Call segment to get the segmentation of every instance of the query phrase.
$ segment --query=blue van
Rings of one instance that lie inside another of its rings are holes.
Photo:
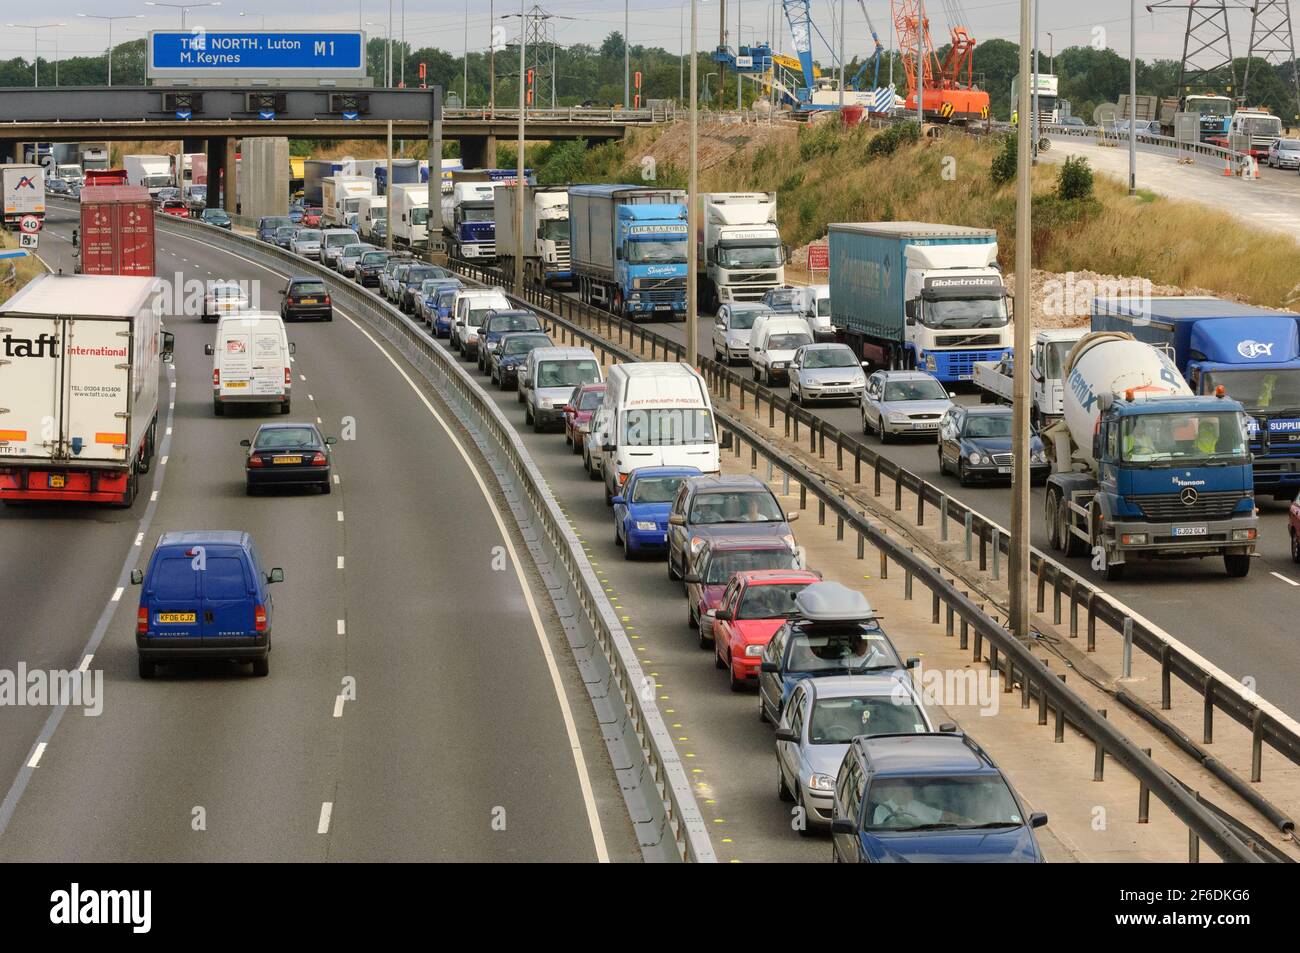
[[[283,581],[283,570],[275,567],[267,573],[250,535],[240,531],[187,531],[162,534],[145,571],[132,570],[131,582],[143,586],[137,615],[136,635],[140,678],[151,679],[159,662],[206,660],[251,661],[254,676],[268,675],[273,610],[269,585]]]

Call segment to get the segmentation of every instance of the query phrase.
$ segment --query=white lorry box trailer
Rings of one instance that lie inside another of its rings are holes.
[[[161,362],[171,359],[171,335],[162,331],[161,308],[155,278],[96,275],[41,275],[31,281],[0,309],[0,500],[105,502],[129,507],[134,500],[141,474],[149,472],[156,444]]]
[[[525,279],[529,281],[567,281],[570,277],[570,239],[567,186],[546,186],[524,185],[523,251]],[[495,223],[495,245],[497,257],[505,267],[507,276],[512,275],[517,250],[515,232],[516,202],[519,189],[515,186],[506,186],[493,191]]]
[[[428,184],[400,184],[394,186],[392,193],[392,221],[387,222],[395,244],[413,247],[426,246],[428,239],[429,199]]]
[[[8,227],[15,228],[24,215],[34,215],[43,220],[46,211],[45,190],[45,171],[41,166],[33,164],[0,164],[0,183],[3,189],[3,221]]]
[[[322,179],[322,217],[325,225],[343,226],[347,224],[349,215],[353,213],[361,214],[365,200],[374,195],[374,180],[363,176],[341,174]]]
[[[155,198],[161,189],[176,186],[173,174],[171,157],[167,155],[136,154],[123,156],[123,166],[128,173],[128,184],[144,186],[149,190],[151,198]]]

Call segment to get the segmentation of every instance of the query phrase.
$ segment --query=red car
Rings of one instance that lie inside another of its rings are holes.
[[[786,540],[768,537],[720,537],[707,540],[690,562],[685,575],[689,627],[699,629],[700,648],[712,648],[713,639],[711,610],[717,609],[734,574],[749,570],[779,570],[790,571],[798,569],[796,554]]]
[[[169,200],[162,204],[161,211],[165,214],[180,218],[190,218],[189,210],[182,201],[176,200]]]
[[[716,668],[728,668],[731,691],[739,691],[756,684],[763,648],[794,612],[794,598],[808,585],[821,581],[817,573],[800,570],[754,570],[739,572],[732,576],[716,610],[712,627]]]
[[[310,227],[315,228],[320,226],[323,209],[316,207],[309,207],[304,209],[301,225],[305,227]]]
[[[1291,555],[1294,562],[1300,563],[1300,495],[1289,507],[1289,528]]]
[[[576,388],[569,401],[563,408],[565,438],[575,454],[581,454],[585,427],[590,421],[596,409],[602,402],[606,387],[605,383],[592,383]]]

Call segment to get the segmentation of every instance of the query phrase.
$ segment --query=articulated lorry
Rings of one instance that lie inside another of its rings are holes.
[[[828,232],[832,323],[860,356],[881,367],[923,369],[945,382],[972,380],[976,363],[1000,360],[1013,343],[1010,302],[997,261],[996,231],[988,229],[915,222],[832,224]]]
[[[156,275],[156,249],[154,209],[147,190],[143,186],[123,185],[91,185],[83,189],[79,206],[80,226],[73,236],[73,244],[76,261],[75,271],[80,274],[147,277]]]
[[[1086,328],[1041,330],[1037,332],[1031,346],[1029,374],[1031,421],[1035,428],[1041,428],[1059,420],[1063,413],[1064,367],[1071,349],[1087,332]],[[1013,396],[1014,376],[1014,353],[1008,350],[1000,361],[975,363],[973,379],[980,392],[981,402],[1011,404]]]
[[[3,191],[3,222],[6,228],[16,229],[24,216],[33,215],[43,220],[46,213],[45,170],[38,164],[5,164],[0,166],[0,187]]]
[[[1169,355],[1124,333],[1099,332],[1086,335],[1071,351],[1067,364],[1063,419],[1043,434],[1054,467],[1046,486],[1043,516],[1050,547],[1071,556],[1092,555],[1092,566],[1109,580],[1120,579],[1132,561],[1222,557],[1229,576],[1247,576],[1259,532],[1245,414],[1241,404],[1217,392],[1214,396],[1192,394]]]
[[[323,199],[323,179],[343,173],[343,162],[335,160],[309,159],[304,160],[303,166],[304,178],[303,190],[305,203],[311,207],[321,207]]]
[[[1130,332],[1136,339],[1166,350],[1193,393],[1211,396],[1221,386],[1227,396],[1241,403],[1246,413],[1256,492],[1291,501],[1300,489],[1300,315],[1254,307],[1210,297],[1190,296],[1124,299],[1095,298],[1092,310],[1092,330]]]
[[[474,173],[457,173],[452,193],[443,204],[443,224],[449,256],[470,261],[491,263],[496,257],[495,193],[502,182],[487,179],[486,174],[479,172],[480,181],[473,181]],[[427,197],[428,185],[423,187]]]
[[[571,269],[568,189],[564,186],[546,186],[524,185],[523,255],[525,280],[530,283],[569,282],[572,276]],[[515,273],[517,249],[515,226],[518,188],[507,186],[494,189],[495,243],[496,257],[503,267],[507,278],[512,278]]]
[[[628,318],[678,319],[685,316],[688,243],[689,234],[685,191],[678,189],[651,188],[631,185],[582,185],[569,188],[572,269],[582,300]]]
[[[696,239],[699,308],[709,312],[716,312],[720,304],[744,301],[760,301],[768,291],[784,284],[784,264],[786,257],[776,219],[777,196],[775,192],[747,192],[743,193],[705,193],[701,195],[700,233]]]
[[[0,404],[6,411],[0,421],[0,501],[79,501],[131,506],[143,474],[149,473],[156,446],[161,364],[171,357],[171,334],[162,331],[162,307],[155,278],[94,275],[44,275],[35,278],[0,307],[0,350]]]
[[[393,159],[393,183],[394,187],[401,185],[417,185],[421,184],[419,159]],[[386,162],[377,162],[373,169],[373,177],[375,185],[375,195],[386,195],[388,186],[388,171]]]

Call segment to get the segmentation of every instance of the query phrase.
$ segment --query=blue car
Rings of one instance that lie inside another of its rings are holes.
[[[433,321],[433,329],[436,337],[446,337],[450,335],[453,320],[452,309],[456,295],[460,289],[454,288],[444,288],[438,292],[436,300],[436,315]]]
[[[613,497],[616,545],[624,546],[624,558],[629,559],[639,553],[649,551],[664,553],[667,548],[667,521],[672,504],[682,480],[701,475],[701,471],[693,467],[646,467],[634,469],[630,474],[619,495]]]
[[[457,278],[444,278],[427,279],[422,283],[416,305],[416,316],[427,326],[432,328],[438,313],[438,301],[441,292],[445,290],[455,291],[464,287],[462,282]]]
[[[276,231],[281,227],[288,226],[295,224],[288,215],[283,216],[264,216],[260,218],[257,228],[257,239],[267,243],[274,244]]]
[[[899,733],[856,737],[847,750],[836,778],[831,828],[833,861],[866,863],[1041,863],[1045,860],[1032,830],[1048,823],[1045,813],[1027,814],[1005,777],[979,745],[958,731]]]
[[[759,689],[760,720],[776,724],[796,685],[806,678],[845,675],[862,675],[911,669],[920,662],[917,658],[902,660],[888,636],[880,626],[867,599],[857,592],[837,582],[820,582],[804,587],[796,598],[793,615],[765,645],[760,660]]]
[[[267,572],[249,534],[236,531],[167,532],[159,539],[146,570],[132,570],[131,583],[142,586],[137,616],[136,635],[140,678],[152,678],[159,662],[210,660],[251,662],[254,676],[269,675],[273,606],[269,585],[283,581],[283,569],[274,568]]]

